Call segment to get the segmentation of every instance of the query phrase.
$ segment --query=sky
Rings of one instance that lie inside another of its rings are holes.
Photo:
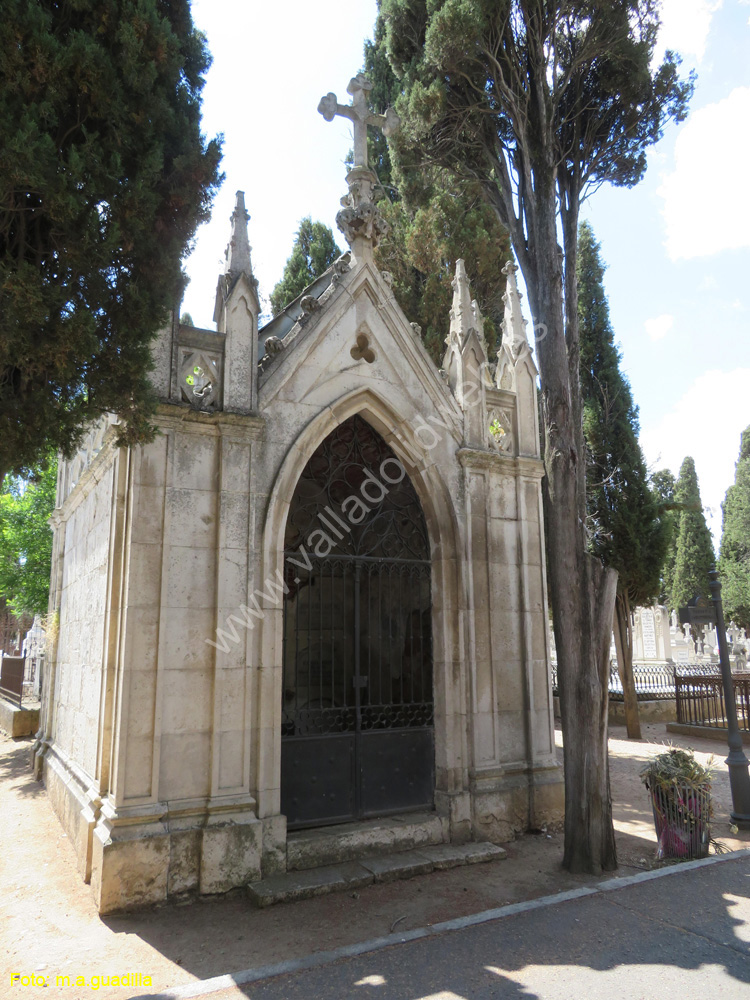
[[[684,71],[695,69],[698,81],[686,122],[670,126],[650,153],[645,179],[633,189],[602,187],[583,205],[582,217],[590,220],[608,268],[605,279],[613,327],[622,352],[622,365],[640,409],[641,442],[650,469],[669,468],[677,475],[685,455],[694,457],[709,524],[718,547],[721,529],[721,501],[733,479],[742,431],[750,421],[750,0],[663,0],[661,46],[681,53]],[[224,134],[224,183],[216,199],[211,222],[201,227],[186,266],[190,281],[183,305],[197,325],[211,328],[216,282],[221,271],[236,190],[245,191],[253,267],[265,301],[280,278],[301,219],[308,215],[330,225],[342,250],[347,247],[334,222],[345,187],[345,158],[352,145],[351,128],[342,118],[328,124],[316,111],[319,98],[330,91],[347,104],[346,83],[362,68],[364,39],[371,36],[376,10],[376,0],[288,0],[270,5],[266,0],[192,0],[194,22],[206,35],[214,61],[204,89],[203,126],[206,135]]]

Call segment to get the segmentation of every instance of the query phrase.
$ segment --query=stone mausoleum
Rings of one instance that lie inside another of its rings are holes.
[[[512,265],[508,265],[502,344],[496,358],[489,358],[480,313],[459,259],[443,371],[436,368],[372,256],[384,224],[372,199],[376,179],[366,160],[366,126],[394,127],[398,120],[368,112],[366,80],[351,81],[352,104],[342,107],[331,93],[320,105],[326,119],[343,113],[354,122],[355,158],[338,222],[352,249],[260,331],[243,193],[238,193],[224,271],[218,280],[213,331],[179,324],[178,312],[154,342],[158,435],[152,444],[115,448],[113,418],[94,425],[74,459],[61,463],[54,523],[52,603],[59,612],[59,639],[47,673],[35,761],[102,913],[192,893],[220,893],[303,865],[300,855],[321,830],[334,856],[353,858],[369,850],[383,829],[396,848],[477,841],[499,843],[563,815],[562,775],[555,761],[550,682],[536,377]]]

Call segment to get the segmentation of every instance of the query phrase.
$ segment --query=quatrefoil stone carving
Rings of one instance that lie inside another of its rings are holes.
[[[496,409],[492,409],[489,414],[489,444],[499,452],[504,453],[511,453],[513,449],[513,444],[512,425],[508,415],[504,411]]]
[[[356,344],[350,351],[352,358],[356,361],[363,360],[368,363],[374,362],[375,358],[375,354],[370,345],[368,336],[363,333],[359,333],[356,339]]]
[[[221,385],[221,359],[206,352],[187,349],[183,353],[180,366],[180,386],[183,399],[196,409],[207,410],[213,408],[216,402],[220,397]]]

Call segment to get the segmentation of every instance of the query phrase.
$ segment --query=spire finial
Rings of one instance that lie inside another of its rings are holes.
[[[507,262],[501,272],[507,276],[506,292],[503,297],[505,306],[502,343],[509,347],[513,358],[517,358],[522,348],[528,345],[526,333],[527,322],[523,317],[521,309],[521,294],[518,290],[516,279],[517,266],[512,260]]]
[[[244,271],[248,276],[252,274],[247,226],[250,217],[246,210],[243,191],[237,191],[235,207],[230,219],[232,227],[231,238],[226,250],[225,274],[234,278]]]
[[[450,319],[449,341],[455,338],[460,347],[470,329],[475,328],[476,318],[472,302],[470,290],[470,283],[466,271],[464,259],[457,259],[455,276],[452,282],[453,292],[453,300]]]

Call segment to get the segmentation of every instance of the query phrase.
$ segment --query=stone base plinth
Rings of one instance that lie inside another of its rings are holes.
[[[54,747],[46,747],[41,758],[41,771],[51,803],[72,844],[83,879],[90,883],[99,912],[104,914],[134,909],[187,896],[221,894],[260,879],[264,873],[277,873],[285,862],[286,827],[283,816],[260,821],[250,809],[172,809],[165,803],[149,805],[140,816],[132,810],[120,814],[98,798],[83,774]]]
[[[381,821],[370,821],[345,827],[295,833],[288,840],[285,817],[277,815],[259,820],[249,807],[190,803],[158,803],[115,809],[106,797],[102,802],[84,774],[54,746],[42,745],[39,757],[49,799],[72,843],[84,881],[89,882],[100,914],[127,911],[193,895],[219,894],[277,876],[291,868],[307,868],[321,862],[320,849],[336,850],[336,859],[356,862],[378,850],[401,851],[441,848],[451,851],[476,849],[465,840],[504,843],[527,831],[560,824],[564,817],[564,788],[561,768],[555,765],[482,774],[470,791],[436,796],[437,811],[429,814],[407,814]]]
[[[675,698],[669,699],[638,700],[638,711],[639,719],[643,723],[672,722],[676,720],[676,703]],[[624,702],[610,700],[608,707],[608,720],[610,725],[626,725]]]
[[[474,839],[498,844],[507,842],[528,831],[561,826],[564,821],[564,781],[562,769],[556,765],[546,768],[536,769],[530,773],[522,772],[509,773],[494,779],[483,779],[472,793]]]
[[[717,741],[723,743],[727,742],[727,728],[721,729],[713,727],[669,722],[666,727],[668,733],[685,736]],[[740,735],[742,742],[746,746],[750,746],[750,732],[744,730],[740,730]]]
[[[12,738],[16,738],[33,735],[39,729],[39,707],[28,708],[15,705],[0,697],[0,729]]]

